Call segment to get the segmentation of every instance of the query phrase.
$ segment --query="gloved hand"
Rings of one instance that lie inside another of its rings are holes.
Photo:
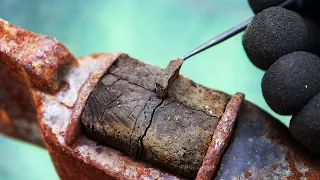
[[[293,136],[312,152],[320,153],[320,49],[320,18],[317,12],[320,8],[318,0],[300,1],[287,7],[287,9],[279,7],[270,7],[278,5],[285,0],[248,0],[253,11],[257,14],[250,25],[247,28],[243,36],[243,46],[251,62],[259,68],[266,71],[262,80],[262,93],[268,105],[276,112],[283,115],[293,115],[290,121],[289,130]]]

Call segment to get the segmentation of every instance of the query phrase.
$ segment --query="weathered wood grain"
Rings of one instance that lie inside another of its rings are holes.
[[[108,71],[92,92],[82,113],[81,120],[86,134],[97,141],[119,150],[133,157],[145,160],[165,169],[187,177],[195,177],[210,142],[213,133],[228,101],[230,97],[199,85],[184,77],[180,76],[177,79],[169,88],[167,98],[163,99],[159,98],[155,91],[155,82],[162,72],[160,68],[142,63],[123,54],[109,69]]]

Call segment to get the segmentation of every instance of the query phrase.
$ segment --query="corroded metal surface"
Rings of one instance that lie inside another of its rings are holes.
[[[24,69],[20,66],[15,64],[9,65],[4,62],[0,55],[0,119],[0,132],[10,136],[34,143],[38,145],[44,145],[42,139],[40,135],[39,130],[37,123],[36,111],[32,92],[28,78],[27,74]]]
[[[218,165],[228,144],[229,140],[232,135],[237,116],[244,98],[244,95],[240,93],[236,93],[231,99],[227,105],[224,113],[213,135],[212,140],[209,146],[206,154],[203,160],[202,165],[199,170],[196,179],[199,180],[211,180],[214,174],[218,167]]]
[[[261,109],[254,105],[248,102],[244,102],[240,111],[234,133],[230,141],[229,146],[224,155],[218,169],[215,179],[289,179],[293,180],[298,179],[306,179],[313,180],[320,179],[320,159],[319,155],[312,154],[300,144],[291,137],[287,128],[276,119],[272,117]]]
[[[68,69],[68,67],[75,59],[71,53],[60,43],[56,39],[29,31],[9,23],[7,21],[0,19],[0,47],[1,59],[10,66],[19,65],[26,71],[32,86],[46,92],[55,93],[59,88],[64,74]]]
[[[65,98],[57,99],[56,97],[60,95],[55,96],[51,96],[45,93],[37,92],[39,110],[39,124],[48,149],[59,174],[62,179],[90,179],[94,178],[103,179],[108,179],[112,177],[118,179],[178,179],[178,177],[162,171],[151,165],[138,160],[134,160],[127,156],[122,155],[119,151],[100,145],[93,141],[82,135],[78,139],[72,146],[68,146],[65,142],[65,134],[73,109],[68,107],[62,102],[66,99],[70,99],[66,96],[60,96]],[[119,54],[101,54],[79,58],[79,66],[73,68],[78,69],[73,71],[78,71],[77,75],[88,72],[92,75],[94,69],[98,69],[103,64],[110,64],[117,58]],[[68,89],[66,89],[64,93],[68,94],[69,89],[73,89],[70,80],[76,77],[74,74],[67,74],[65,82],[69,84]],[[96,67],[89,69],[82,65],[84,64],[91,64],[81,61],[95,61],[99,62]],[[88,87],[84,84],[91,83],[88,75],[89,81],[77,81],[83,87]],[[72,102],[69,102],[71,107],[75,107],[76,99]],[[77,90],[78,94],[83,92],[79,87]],[[60,158],[62,156],[63,156],[71,160]],[[87,170],[83,173],[78,171],[83,171],[83,169]]]
[[[69,70],[69,66],[76,60],[73,56],[63,45],[53,38],[26,30],[0,19],[0,102],[0,130],[8,135],[40,145],[44,145],[41,137],[39,134],[39,129],[37,124],[36,109],[33,94],[33,87],[45,92],[52,93],[56,93],[63,83],[64,74]]]

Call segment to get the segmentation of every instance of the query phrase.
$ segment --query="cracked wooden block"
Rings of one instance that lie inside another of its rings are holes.
[[[86,134],[99,142],[122,151],[136,158],[145,160],[172,172],[177,172],[181,175],[192,178],[196,176],[217,125],[226,105],[230,98],[228,95],[222,95],[218,92],[209,89],[194,83],[189,79],[185,77],[176,75],[176,81],[172,81],[172,88],[168,85],[168,97],[164,99],[160,98],[156,93],[154,84],[159,77],[168,71],[146,64],[122,54],[113,64],[92,92],[87,101],[87,103],[81,116],[81,120]],[[212,102],[220,102],[219,106],[212,108]],[[204,99],[212,99],[211,103]],[[198,96],[193,95],[196,92]]]

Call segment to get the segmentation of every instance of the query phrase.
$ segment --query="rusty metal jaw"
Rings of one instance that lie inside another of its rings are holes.
[[[78,161],[89,163],[91,168],[102,169],[104,176],[113,177],[120,179],[136,179],[144,177],[158,177],[174,179],[183,179],[183,178],[164,172],[149,164],[123,156],[116,150],[103,146],[98,145],[93,141],[81,134],[80,115],[87,98],[95,85],[103,75],[110,65],[118,58],[121,53],[114,53],[112,54],[97,54],[80,58],[69,70],[64,79],[65,87],[55,95],[45,93],[33,88],[23,89],[32,92],[29,94],[34,102],[37,112],[37,120],[40,126],[41,134],[50,153],[57,170],[60,176],[64,178],[65,174],[61,169],[61,164],[65,164],[65,159],[57,158],[61,156],[66,156],[71,159],[68,166],[71,172],[75,169],[71,164]],[[209,148],[207,154],[206,159],[210,159],[214,156],[214,162],[204,163],[203,167],[211,166],[216,167],[208,171],[212,176],[227,144],[224,138],[231,136],[236,112],[239,108],[243,97],[241,94],[237,94],[230,102],[226,109],[226,113],[222,116],[222,120],[214,136],[210,147],[219,146],[215,148]],[[207,175],[199,171],[199,177],[206,177]],[[18,136],[24,138],[32,142],[32,140],[27,136]],[[39,132],[33,132],[33,135],[40,137]],[[80,173],[76,173],[71,177],[78,177]],[[17,127],[21,127],[21,123],[17,123]],[[221,139],[221,132],[224,137]],[[119,163],[119,167],[114,165]],[[127,169],[132,169],[129,173]]]

